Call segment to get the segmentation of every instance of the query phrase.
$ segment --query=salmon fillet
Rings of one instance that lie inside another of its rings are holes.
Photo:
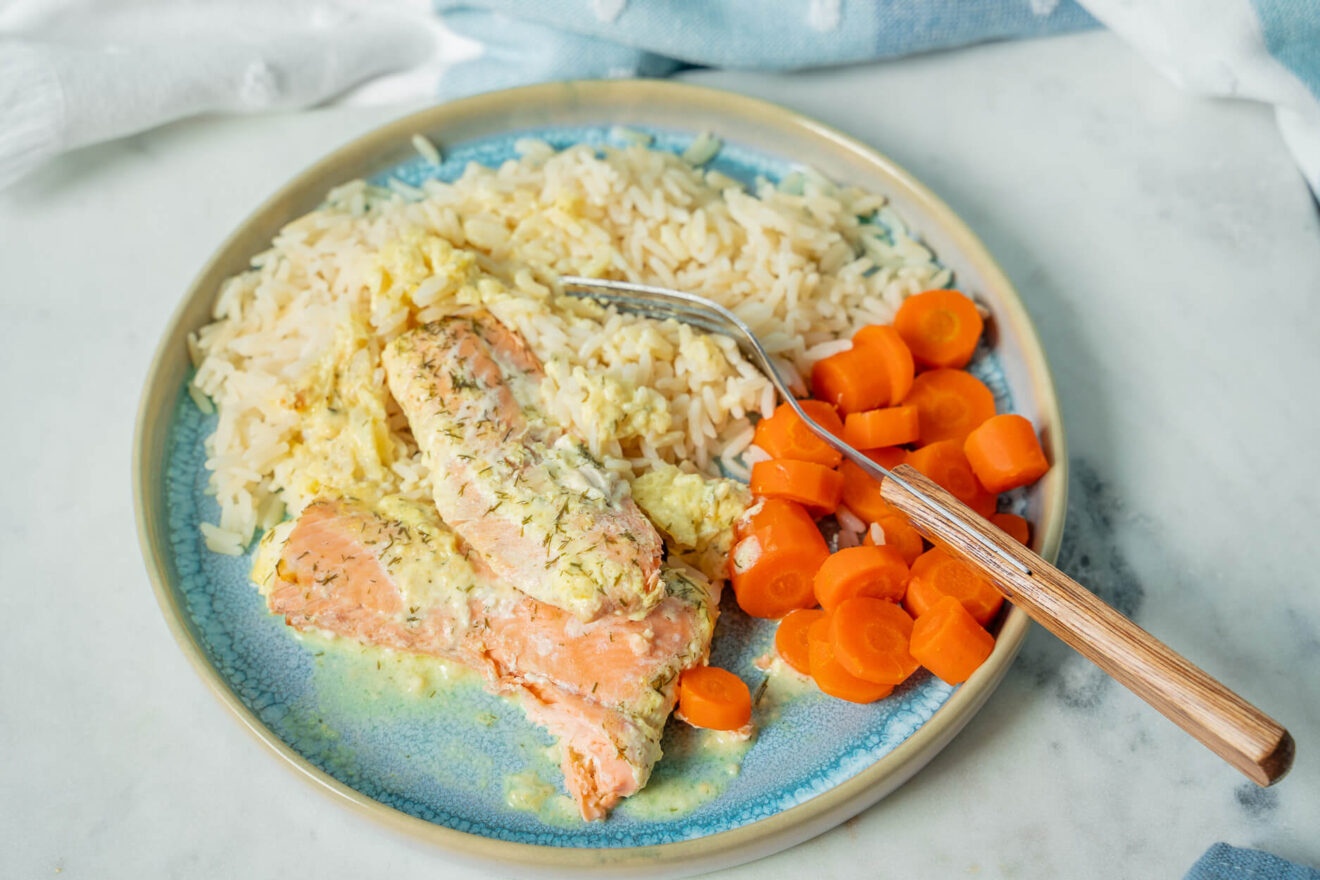
[[[479,554],[498,577],[534,597],[586,621],[617,612],[640,616],[666,597],[660,574],[663,540],[629,495],[628,484],[601,466],[581,442],[547,420],[540,388],[541,368],[519,337],[487,313],[451,316],[406,333],[391,343],[382,354],[390,389],[405,414],[431,474],[431,487],[440,516]]]
[[[663,598],[641,619],[614,614],[589,623],[503,584],[429,506],[391,496],[373,501],[346,497],[318,499],[296,519],[268,532],[257,554],[252,573],[272,612],[283,615],[291,627],[324,631],[368,644],[451,659],[481,672],[490,691],[519,697],[529,718],[560,739],[565,784],[587,820],[601,818],[621,799],[641,789],[661,754],[660,737],[676,700],[678,675],[706,659],[718,609],[719,589],[692,568],[666,566],[659,574]]]

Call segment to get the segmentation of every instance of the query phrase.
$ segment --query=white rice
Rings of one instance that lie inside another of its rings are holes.
[[[441,165],[442,161],[442,157],[439,150],[432,141],[420,134],[413,134],[411,141],[414,148],[429,164],[437,166]]]
[[[210,324],[189,341],[195,389],[214,401],[220,421],[206,448],[221,522],[204,527],[208,547],[237,554],[262,529],[299,510],[322,490],[364,484],[423,497],[426,475],[407,425],[385,386],[379,351],[397,334],[463,306],[482,305],[524,336],[545,367],[544,389],[551,417],[573,428],[605,464],[630,477],[665,461],[700,471],[745,474],[754,415],[767,415],[776,404],[773,388],[726,338],[703,334],[686,325],[622,316],[559,295],[558,276],[572,274],[656,283],[703,294],[725,304],[748,323],[799,386],[815,360],[848,347],[847,338],[862,325],[888,321],[905,295],[946,284],[949,277],[876,195],[835,186],[810,169],[796,173],[790,188],[759,182],[751,193],[726,177],[640,143],[599,153],[585,145],[557,152],[541,141],[519,141],[520,157],[493,169],[472,164],[454,184],[429,181],[419,189],[393,180],[385,190],[356,181],[331,191],[324,206],[288,224],[248,271],[223,284]],[[713,138],[692,159],[704,162]]]

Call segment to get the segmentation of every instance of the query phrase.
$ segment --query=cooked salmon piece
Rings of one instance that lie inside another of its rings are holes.
[[[539,364],[518,336],[486,312],[448,317],[401,335],[382,353],[390,389],[406,417],[431,474],[431,487],[440,515],[500,578],[532,596],[587,621],[619,611],[641,616],[666,596],[660,577],[662,538],[630,497],[628,483],[601,466],[580,441],[546,419]]]
[[[392,496],[381,499],[322,498],[309,505],[297,519],[270,530],[257,554],[252,575],[272,609],[294,628],[319,630],[372,645],[442,657],[478,670],[492,692],[519,696],[528,716],[560,739],[566,786],[586,819],[602,818],[618,801],[642,788],[661,753],[660,736],[676,701],[678,675],[706,659],[718,609],[719,589],[692,568],[665,566],[659,576],[663,598],[641,619],[615,613],[586,624],[571,614],[502,583],[428,505]]]

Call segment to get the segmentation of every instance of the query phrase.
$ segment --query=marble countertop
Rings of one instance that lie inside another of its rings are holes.
[[[1217,839],[1320,865],[1320,550],[1319,455],[1320,216],[1264,108],[1180,94],[1109,34],[1092,33],[797,75],[694,72],[689,79],[767,98],[818,117],[879,147],[950,202],[1002,262],[1035,317],[1057,377],[1074,467],[1062,566],[1177,649],[1291,727],[1300,753],[1291,777],[1261,791],[1038,627],[991,702],[923,772],[879,805],[812,842],[724,876],[761,879],[863,877],[1177,878]],[[11,877],[488,876],[358,817],[296,778],[223,710],[190,668],[163,623],[139,557],[128,483],[134,408],[156,338],[193,274],[232,227],[288,177],[335,146],[412,108],[395,107],[195,121],[70,155],[0,195],[0,410],[8,414],[0,444],[6,466],[0,524],[0,874]]]

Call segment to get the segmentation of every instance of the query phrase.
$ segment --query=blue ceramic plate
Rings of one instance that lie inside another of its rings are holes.
[[[216,424],[184,393],[187,376],[181,335],[202,324],[220,279],[241,269],[281,224],[310,209],[326,190],[355,176],[415,183],[430,177],[454,180],[470,160],[493,166],[513,156],[516,139],[534,135],[560,148],[579,143],[620,145],[618,124],[653,135],[655,148],[681,152],[701,130],[713,130],[725,143],[711,166],[738,180],[776,179],[805,163],[890,196],[897,209],[955,273],[955,283],[973,291],[996,311],[997,348],[979,352],[972,369],[992,387],[1000,411],[1022,411],[1045,425],[1052,461],[1065,461],[1055,405],[1036,339],[1006,281],[948,210],[879,157],[865,157],[883,172],[881,181],[832,169],[821,148],[784,150],[783,128],[811,141],[820,127],[758,102],[709,91],[656,83],[595,83],[514,90],[427,111],[350,145],[304,175],[250,219],[208,267],[177,316],[148,382],[139,423],[137,485],[144,549],[165,610],[190,656],[238,715],[283,756],[357,805],[473,855],[554,865],[626,867],[649,853],[646,863],[706,867],[763,854],[850,816],[913,773],[969,718],[1004,672],[1025,628],[1019,611],[1007,614],[996,653],[971,682],[956,690],[923,672],[876,705],[857,706],[823,696],[811,688],[772,688],[760,707],[763,725],[750,749],[699,749],[704,733],[672,721],[665,734],[663,757],[648,788],[602,822],[584,823],[563,811],[562,779],[548,749],[552,741],[510,702],[487,694],[468,678],[409,692],[392,666],[377,672],[376,655],[346,653],[300,637],[271,614],[248,579],[250,557],[225,557],[206,550],[198,526],[218,518],[218,507],[207,493],[204,441]],[[763,676],[752,661],[771,650],[774,625],[745,617],[726,596],[711,659],[755,686]],[[1036,549],[1054,554],[1062,512],[1061,467],[1013,504],[1038,522]],[[444,149],[444,164],[433,166],[405,150],[413,132],[429,134]],[[509,806],[511,785],[540,792],[528,809]],[[455,115],[472,131],[455,137]],[[639,89],[658,97],[640,102]]]

